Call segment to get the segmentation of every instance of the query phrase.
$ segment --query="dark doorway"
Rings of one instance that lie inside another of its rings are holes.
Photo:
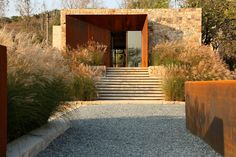
[[[112,32],[111,35],[112,54],[112,66],[115,67],[126,67],[127,63],[127,59],[126,42],[126,32],[124,31],[122,32]]]

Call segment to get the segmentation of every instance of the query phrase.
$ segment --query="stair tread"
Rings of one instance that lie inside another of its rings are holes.
[[[112,97],[153,97],[160,96],[164,96],[163,92],[162,94],[151,94],[137,93],[131,93],[133,94],[127,93],[118,93],[112,94],[114,93],[110,94],[99,94],[99,96],[104,97],[109,97],[107,96]]]
[[[118,97],[120,98],[114,97],[100,97],[97,99],[102,100],[164,100],[164,97]]]
[[[160,90],[156,90],[158,91],[98,91],[99,94],[121,94],[125,93],[130,94],[164,94],[164,92]]]

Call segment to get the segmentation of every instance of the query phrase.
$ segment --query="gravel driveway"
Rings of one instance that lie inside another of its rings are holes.
[[[170,157],[177,157],[184,156],[188,157],[193,156],[219,156],[207,145],[203,141],[189,133],[185,128],[185,116],[184,105],[152,105],[150,104],[146,105],[142,104],[110,105],[97,105],[83,106],[73,112],[72,128],[67,131],[61,136],[51,143],[48,148],[39,154],[38,157],[115,157],[155,157],[159,156]]]

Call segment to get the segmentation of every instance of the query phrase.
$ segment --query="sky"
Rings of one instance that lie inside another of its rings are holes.
[[[61,7],[61,0],[30,0],[32,1],[32,5],[34,9],[34,13],[37,13],[42,12],[42,5],[43,1],[45,1],[47,8],[47,10],[60,9]],[[9,17],[19,15],[16,10],[16,5],[14,4],[18,1],[16,0],[10,0],[10,5],[6,13],[7,16]],[[119,8],[120,4],[121,4],[122,0],[103,0],[104,4],[106,8]],[[178,3],[175,3],[175,0],[171,0],[171,2],[170,6],[174,8],[177,7],[178,9]]]
[[[45,2],[48,10],[59,9],[61,8],[61,0],[44,0]],[[10,2],[8,10],[6,13],[6,14],[8,17],[12,16],[19,15],[16,10],[16,5],[14,4],[18,1],[16,0],[10,0]],[[119,6],[121,2],[121,0],[103,0],[105,7],[110,8],[119,8]],[[32,0],[32,5],[34,9],[34,13],[37,13],[41,11],[42,10],[41,8],[43,1],[43,0]]]

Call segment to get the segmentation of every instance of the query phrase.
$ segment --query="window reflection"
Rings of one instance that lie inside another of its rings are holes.
[[[128,31],[128,67],[141,67],[141,58],[142,60],[141,51],[141,42],[142,38],[141,31]]]

